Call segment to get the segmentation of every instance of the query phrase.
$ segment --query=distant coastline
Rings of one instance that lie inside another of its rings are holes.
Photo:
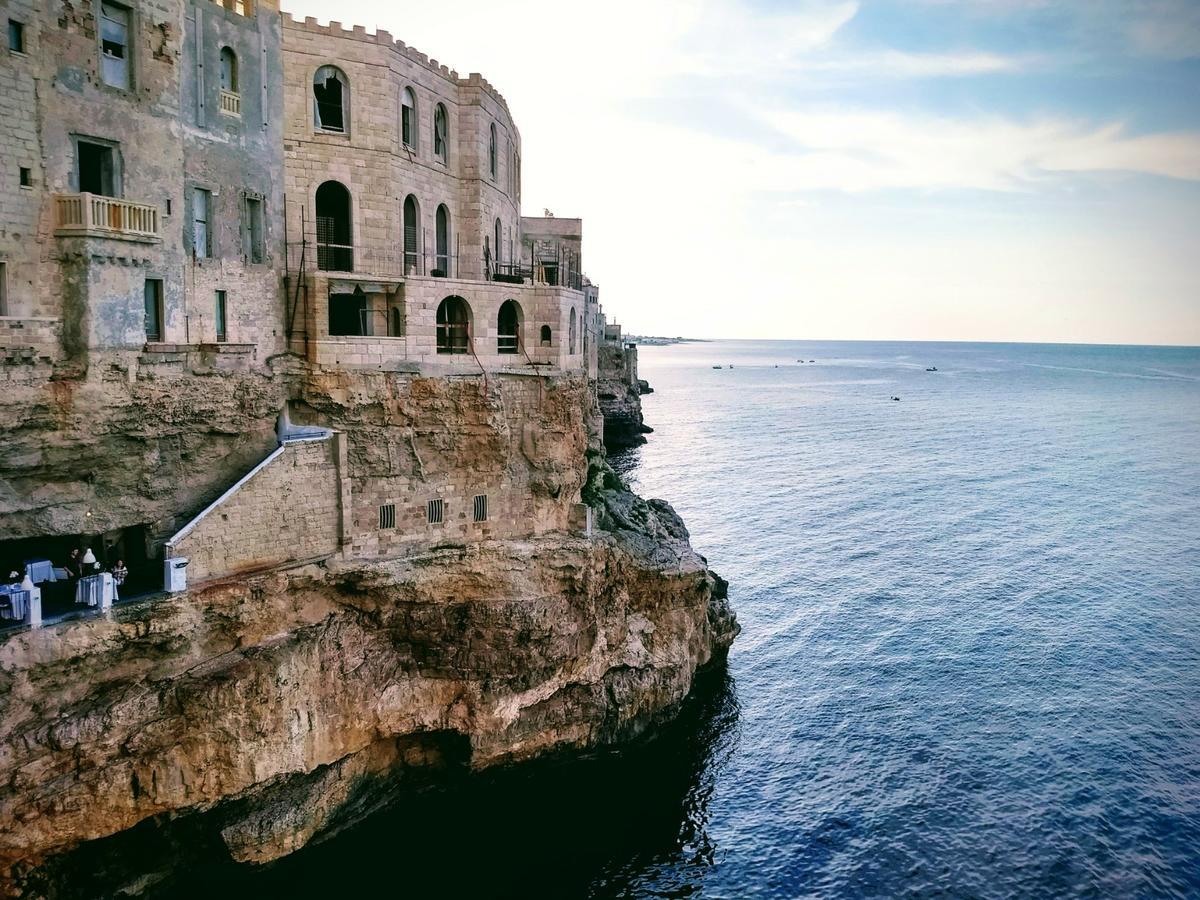
[[[685,343],[699,343],[710,342],[709,339],[703,339],[680,337],[651,336],[635,335],[630,334],[626,336],[626,340],[631,343],[649,346],[661,346]]]

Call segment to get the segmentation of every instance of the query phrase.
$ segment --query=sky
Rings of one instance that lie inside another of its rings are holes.
[[[523,214],[582,217],[584,266],[609,317],[631,333],[717,338],[1026,341],[1200,345],[1200,0],[607,0],[603,3],[457,0],[452,4],[361,0],[325,0],[283,0],[292,14],[382,29],[463,74],[480,71],[505,96],[523,138]]]

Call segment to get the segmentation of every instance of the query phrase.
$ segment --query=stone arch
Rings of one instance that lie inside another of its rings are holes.
[[[441,354],[464,354],[471,351],[472,331],[472,312],[466,300],[459,296],[453,295],[447,297],[439,304],[436,315],[436,353]]]
[[[401,92],[401,107],[400,130],[401,145],[415,152],[417,147],[418,131],[417,106],[416,95],[411,86],[405,86]]]
[[[353,271],[354,262],[352,228],[352,201],[350,192],[344,185],[334,179],[323,183],[317,188],[315,199],[316,214],[315,218],[318,268],[327,271]]]
[[[403,240],[404,270],[406,274],[421,274],[422,265],[421,260],[420,235],[420,205],[415,195],[409,194],[404,201],[402,214],[403,218],[402,225]]]
[[[550,325],[542,325],[540,331],[540,344],[547,347],[552,345],[552,331]]]
[[[576,353],[577,314],[574,307],[571,307],[569,317],[568,342],[568,352],[572,355]]]
[[[522,337],[524,318],[523,311],[519,303],[513,299],[507,299],[500,305],[497,321],[497,354],[517,354],[523,342]]]
[[[435,276],[440,271],[442,277],[450,277],[452,273],[450,269],[451,257],[452,237],[450,212],[445,204],[439,204],[436,212],[435,231]]]
[[[350,83],[344,72],[334,65],[323,65],[316,70],[313,77],[313,94],[314,128],[318,131],[348,134],[350,129]]]

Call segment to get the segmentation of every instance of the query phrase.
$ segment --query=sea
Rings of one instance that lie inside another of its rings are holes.
[[[494,772],[418,792],[347,832],[260,871],[221,882],[225,897],[875,898],[1200,897],[1200,348],[1004,344],[721,341],[640,347],[641,374],[655,389],[643,399],[649,442],[615,457],[614,464],[638,493],[669,500],[688,523],[694,546],[725,579],[743,630],[723,665],[705,673],[678,719],[646,739],[618,750]]]

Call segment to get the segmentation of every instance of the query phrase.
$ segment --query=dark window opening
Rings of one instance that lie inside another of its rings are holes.
[[[476,495],[473,499],[473,521],[477,523],[488,521],[488,495]]]
[[[436,252],[434,276],[446,277],[450,276],[450,218],[448,210],[444,205],[440,205],[437,210],[436,217]]]
[[[430,524],[442,524],[444,520],[444,500],[440,499],[435,499],[427,501],[427,522]]]
[[[385,504],[379,506],[379,530],[392,529],[396,527],[396,512],[395,503]]]
[[[497,130],[494,122],[490,127],[489,158],[489,167],[490,175],[493,180],[497,179],[498,167],[497,140]]]
[[[498,324],[497,353],[502,354],[516,354],[520,347],[521,309],[515,301],[510,299],[505,301],[500,308],[498,316]]]
[[[444,163],[448,161],[448,116],[445,108],[442,104],[438,104],[435,109],[434,118],[434,155]]]
[[[402,313],[399,307],[393,306],[390,311],[389,324],[389,336],[394,337],[400,337],[404,335],[404,327]]]
[[[246,255],[251,264],[261,264],[265,258],[263,202],[260,198],[246,197],[246,236],[247,242]]]
[[[349,94],[344,75],[333,66],[324,66],[317,70],[313,83],[315,126],[318,130],[339,133],[346,133],[346,102]]]
[[[25,53],[24,23],[9,18],[8,23],[8,34],[9,48],[12,52]]]
[[[329,181],[322,184],[316,192],[317,263],[320,270],[329,271],[353,271],[354,262],[351,229],[351,200],[349,191],[339,182]]]
[[[163,340],[163,281],[159,279],[146,279],[144,286],[144,316],[146,341],[151,342],[159,342]]]
[[[574,308],[571,308],[569,318],[569,333],[568,350],[569,354],[575,354],[576,348],[577,315]]]
[[[368,305],[366,295],[360,289],[352,293],[330,293],[329,298],[329,334],[333,336],[364,336],[368,335],[367,324]]]
[[[32,175],[30,167],[19,167],[19,183],[21,187],[32,187]]]
[[[7,291],[7,265],[4,261],[0,261],[0,316],[8,316],[9,314]]]
[[[438,308],[436,316],[436,349],[438,354],[464,354],[470,351],[470,311],[466,302],[462,297],[452,296],[443,300]]]
[[[419,225],[419,212],[415,196],[409,195],[405,200],[403,213],[404,264],[406,274],[419,274],[420,262],[418,237]]]
[[[77,144],[77,171],[79,191],[112,197],[117,196],[114,152],[112,147],[80,140]]]
[[[411,88],[405,87],[402,97],[401,122],[401,137],[403,145],[411,149],[415,147],[416,123],[416,109],[415,96]]]
[[[546,325],[542,325],[540,332],[540,342],[542,346],[550,346],[552,341],[552,334],[550,326]]]
[[[239,94],[238,79],[238,63],[236,55],[230,47],[224,47],[220,52],[220,86],[223,91],[234,94]]]
[[[216,338],[217,342],[226,342],[228,338],[227,321],[227,291],[218,289],[215,293],[215,322]]]
[[[503,252],[502,233],[502,225],[501,221],[498,217],[494,223],[494,243],[495,257],[497,264],[502,264],[504,256]]]

